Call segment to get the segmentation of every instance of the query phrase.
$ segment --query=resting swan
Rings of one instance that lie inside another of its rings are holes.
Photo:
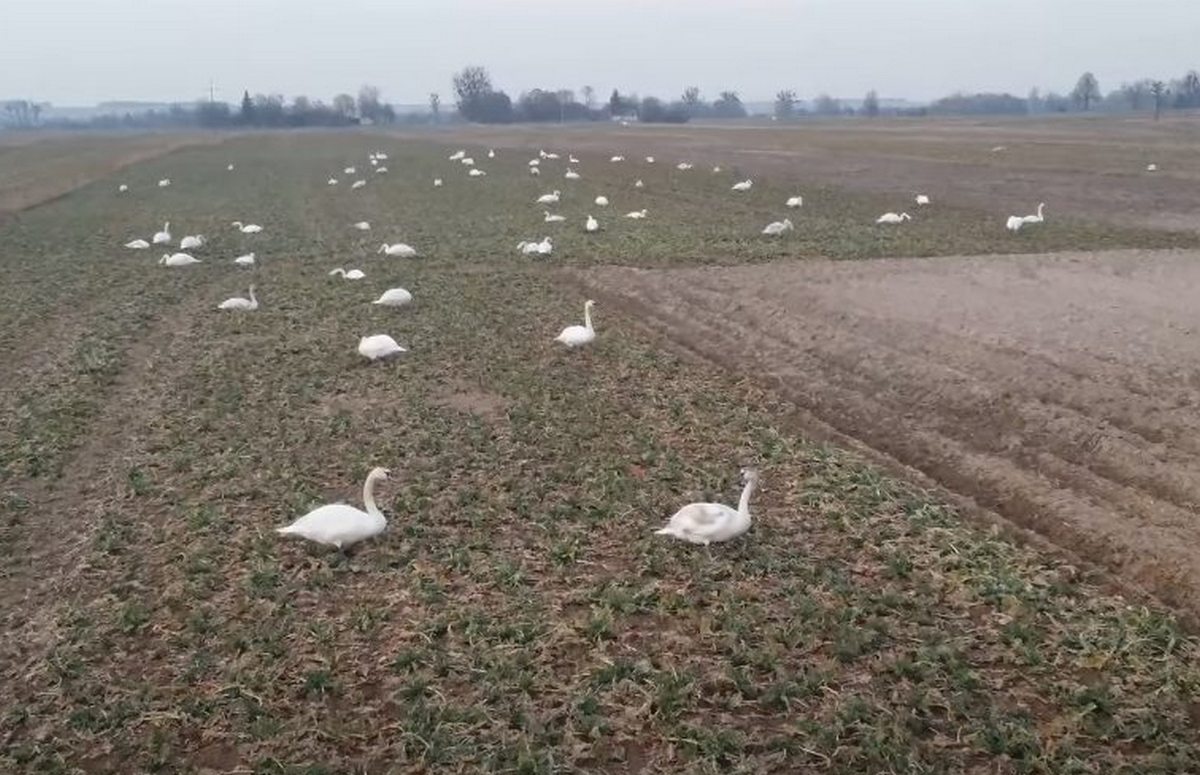
[[[371,303],[378,305],[398,307],[408,304],[412,301],[412,294],[406,289],[397,287],[387,290],[376,300]]]
[[[360,269],[352,269],[348,271],[340,267],[332,270],[328,273],[330,276],[339,275],[345,279],[350,280],[364,279],[365,275]]]
[[[261,225],[255,224],[244,224],[240,221],[235,221],[231,224],[245,234],[253,234],[262,232],[263,228]]]
[[[751,516],[749,510],[749,501],[758,481],[758,472],[752,469],[743,469],[742,474],[745,484],[737,510],[722,504],[701,502],[688,504],[673,514],[666,526],[656,531],[656,535],[666,535],[695,544],[706,546],[711,543],[728,541],[745,533],[751,525]]]
[[[325,505],[311,511],[285,527],[277,528],[277,533],[285,536],[296,535],[311,541],[343,550],[354,544],[382,533],[388,524],[386,518],[377,506],[374,497],[374,486],[377,481],[387,480],[390,470],[377,467],[370,471],[364,484],[363,497],[366,512],[345,504],[333,504]]]
[[[407,244],[398,242],[390,245],[386,243],[382,244],[378,252],[388,256],[411,257],[415,257],[418,255],[416,250]]]
[[[249,285],[249,298],[237,297],[232,297],[222,302],[218,306],[218,310],[245,310],[250,311],[258,309],[258,303],[254,293],[255,285]]]
[[[565,345],[569,348],[576,348],[591,343],[595,338],[596,334],[591,320],[590,311],[596,302],[590,299],[585,302],[585,322],[584,326],[574,325],[564,328],[555,340]]]
[[[391,336],[384,334],[361,337],[358,349],[359,354],[371,361],[383,359],[406,352],[405,348],[401,347]]]

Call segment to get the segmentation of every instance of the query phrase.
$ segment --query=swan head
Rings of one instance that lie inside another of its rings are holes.
[[[374,467],[369,473],[367,478],[372,481],[387,480],[391,472],[390,469],[382,467]]]
[[[595,301],[591,299],[587,299],[585,303],[585,309],[590,309],[594,307],[595,305]]]
[[[760,475],[757,469],[748,467],[741,469],[741,477],[743,484],[757,483]]]

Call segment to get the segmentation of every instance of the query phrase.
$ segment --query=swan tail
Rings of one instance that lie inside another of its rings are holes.
[[[282,527],[276,529],[277,534],[282,535],[292,535],[298,532],[295,525],[290,525]]]
[[[675,531],[669,526],[662,528],[655,531],[655,535],[662,535],[675,536]]]

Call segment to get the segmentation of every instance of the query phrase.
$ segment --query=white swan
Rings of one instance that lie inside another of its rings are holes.
[[[540,159],[534,158],[536,159],[532,159],[528,162],[528,166],[533,167],[538,167],[540,164]]]
[[[156,233],[152,237],[152,244],[169,244],[172,240],[172,238],[169,227],[171,222],[166,222],[162,230]]]
[[[719,173],[723,170],[722,169],[719,165],[712,167],[712,172],[715,174]]]
[[[605,196],[601,195],[596,197],[594,201],[597,206],[606,207],[609,205],[609,199]]]
[[[1157,164],[1151,163],[1146,166],[1146,171],[1150,172],[1154,172],[1158,170]]]
[[[753,184],[752,180],[748,179],[737,183],[731,186],[731,190],[737,192],[745,192],[750,190]]]
[[[622,155],[615,155],[611,157],[610,162],[617,163],[625,161],[625,157]]]
[[[345,504],[333,504],[325,505],[311,511],[287,526],[278,528],[276,532],[284,536],[296,535],[311,541],[343,550],[354,544],[383,533],[388,521],[376,504],[374,497],[374,486],[377,481],[387,480],[390,470],[378,467],[370,470],[363,488],[363,499],[366,512]]]
[[[1027,215],[1022,218],[1025,225],[1044,223],[1044,211],[1045,203],[1040,203],[1037,210],[1036,214]]]
[[[598,221],[592,216],[588,214],[585,224],[585,230],[590,233],[596,232],[599,228]]]
[[[250,311],[258,309],[258,303],[254,293],[255,285],[249,285],[249,298],[237,297],[232,297],[222,302],[218,305],[218,310],[241,310]]]
[[[692,169],[694,165],[690,163],[686,162],[681,162],[675,166],[679,171],[684,171]]]
[[[793,209],[799,208],[803,206],[803,200],[802,196],[796,195],[798,196],[793,196],[787,199],[786,206]]]
[[[568,164],[576,164],[580,163],[579,159],[572,155],[568,155]]]
[[[576,180],[581,178],[581,175],[572,169],[568,168],[563,177],[569,180]]]
[[[465,166],[475,166],[475,160],[471,157],[466,157],[462,159],[461,158],[460,163]]]
[[[127,192],[129,190],[129,186],[125,184],[120,184],[117,190],[121,193]]]
[[[591,343],[596,336],[592,322],[590,312],[595,302],[589,299],[585,303],[585,322],[584,326],[576,325],[565,327],[555,340],[570,348],[576,348]]]
[[[645,159],[646,163],[650,164],[654,164],[655,162],[655,157],[653,156],[646,156]]]
[[[915,201],[918,206],[930,205],[931,201],[928,195],[922,194],[917,194],[915,197]]]
[[[466,151],[460,149],[448,157],[448,160],[453,161],[459,161],[466,157]]]
[[[410,258],[418,255],[417,251],[409,245],[404,243],[399,242],[390,245],[386,243],[382,244],[378,252],[383,253],[389,256]]]
[[[476,168],[472,168],[468,173],[470,177],[482,177],[487,175],[486,171]]]
[[[227,165],[226,170],[228,171],[232,171],[235,169],[235,165],[231,163]]]
[[[1008,217],[1006,224],[1006,229],[1013,232],[1019,231],[1025,224],[1024,217],[1013,215]]]
[[[443,180],[440,178],[435,178],[433,182],[433,186],[436,187],[442,187],[443,185]]]
[[[332,186],[337,185],[339,181],[335,178],[331,178],[327,180],[327,185]]]
[[[639,189],[644,187],[644,182],[640,179],[639,179],[635,182],[634,187]]]
[[[492,159],[496,158],[496,154],[494,150],[495,149],[489,149],[487,153],[487,158]]]
[[[389,289],[382,294],[379,298],[371,303],[378,305],[398,307],[408,304],[412,301],[412,294],[406,289],[397,287]]]
[[[205,238],[201,235],[189,235],[181,239],[179,247],[183,250],[194,249],[202,247],[205,242]]]
[[[131,249],[147,249],[151,246],[150,243],[143,239],[135,239],[125,244],[124,247]]]
[[[665,527],[655,531],[657,535],[665,535],[699,545],[728,541],[745,533],[751,525],[749,501],[758,481],[758,473],[751,469],[743,469],[742,475],[745,484],[737,510],[723,504],[698,502],[686,505],[673,514]]]
[[[550,237],[546,236],[541,242],[525,241],[518,243],[518,248],[524,255],[548,255],[552,254],[553,246]]]
[[[907,213],[897,214],[893,212],[888,212],[876,219],[876,224],[899,224],[906,220],[911,220],[911,216]]]
[[[399,346],[391,336],[384,334],[361,337],[358,347],[358,353],[371,361],[383,359],[406,352],[405,348]]]
[[[235,221],[231,224],[245,234],[253,234],[262,232],[263,228],[261,225],[255,224],[244,224],[240,221]]]
[[[530,167],[529,172],[531,176],[540,176],[540,169],[536,167]]]
[[[187,253],[177,253],[169,255],[164,254],[158,263],[170,267],[175,267],[186,266],[202,262]]]
[[[253,266],[256,262],[256,254],[253,252],[240,256],[234,259],[234,263],[239,266]]]
[[[556,153],[548,153],[544,156],[548,160],[557,160],[561,157]]]
[[[780,235],[786,231],[791,231],[794,227],[789,218],[784,220],[770,223],[762,230],[762,234],[766,235],[775,236]]]
[[[158,187],[163,188],[167,187],[171,185],[171,181],[169,178],[165,178],[158,181]]]
[[[557,222],[562,222],[566,220],[565,216],[558,214],[552,214],[548,211],[544,211],[545,213],[544,222],[548,223]]]
[[[358,269],[352,269],[348,271],[340,267],[332,270],[328,273],[330,276],[339,275],[345,279],[350,280],[356,280],[365,278],[365,273]]]
[[[384,174],[388,172],[388,168],[385,166],[380,166],[375,169],[375,174]]]
[[[639,211],[633,211],[625,214],[624,218],[625,217],[629,219],[646,219],[648,210],[643,209]]]
[[[361,179],[354,182],[351,187],[353,189],[358,189],[363,187],[366,185],[366,181]]]
[[[362,231],[367,231],[371,229],[370,223],[366,221],[360,221],[353,224],[353,228]]]
[[[356,167],[350,166],[351,167],[347,167],[342,171],[347,175],[351,175],[356,174]]]
[[[539,204],[558,204],[560,201],[561,192],[557,190],[553,191],[553,193],[541,195],[535,202]]]

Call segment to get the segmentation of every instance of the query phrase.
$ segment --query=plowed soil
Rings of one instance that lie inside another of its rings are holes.
[[[1200,309],[1194,294],[1200,283],[1200,253],[1123,251],[1103,253],[773,264],[753,267],[652,270],[609,268],[579,273],[602,299],[622,304],[700,355],[774,382],[818,424],[857,440],[1004,517],[1096,561],[1194,615],[1200,608],[1200,524],[1193,513],[1200,498]]]

